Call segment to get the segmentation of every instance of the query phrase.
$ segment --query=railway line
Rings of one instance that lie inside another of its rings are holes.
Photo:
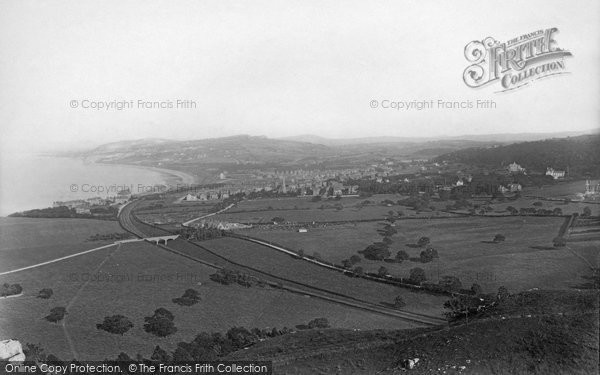
[[[430,326],[445,324],[445,320],[440,317],[389,308],[344,294],[311,285],[284,277],[233,261],[199,244],[183,239],[177,239],[166,245],[159,244],[158,247],[210,267],[217,269],[226,268],[254,276],[273,286],[295,293],[325,300],[334,303],[362,310],[393,317]],[[171,235],[172,233],[168,231],[143,222],[135,217],[134,211],[139,201],[134,201],[123,207],[119,215],[120,225],[127,231],[140,238],[144,238]]]

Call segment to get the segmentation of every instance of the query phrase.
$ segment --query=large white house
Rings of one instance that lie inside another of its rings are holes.
[[[555,180],[560,178],[564,178],[566,173],[565,171],[554,170],[553,168],[549,167],[547,169],[546,175],[552,176]]]

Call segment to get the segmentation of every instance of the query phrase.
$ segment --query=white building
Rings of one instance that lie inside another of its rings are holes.
[[[555,180],[560,178],[564,178],[566,173],[565,171],[554,170],[553,168],[549,167],[547,169],[546,175],[552,176]]]

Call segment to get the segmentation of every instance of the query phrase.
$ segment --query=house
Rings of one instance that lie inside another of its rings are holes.
[[[299,228],[298,231],[298,233],[306,233],[309,231],[305,228]]]
[[[510,192],[515,192],[523,190],[521,184],[517,183],[512,183],[508,185]]]
[[[498,191],[503,194],[510,191],[510,189],[502,185],[501,184],[498,188]]]
[[[547,169],[546,175],[552,176],[554,180],[556,180],[560,178],[564,178],[566,173],[565,171],[554,170],[553,168],[549,167]]]
[[[198,200],[197,196],[191,194],[187,194],[184,199],[186,201],[196,201]]]
[[[508,171],[511,173],[523,173],[525,172],[525,168],[521,167],[520,165],[515,162],[512,162],[508,167]]]

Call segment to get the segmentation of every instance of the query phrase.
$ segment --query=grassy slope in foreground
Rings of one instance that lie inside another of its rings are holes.
[[[236,352],[228,357],[233,360],[252,359],[273,359],[277,373],[311,374],[316,373],[370,374],[377,373],[387,374],[404,373],[397,365],[404,359],[420,357],[418,365],[409,373],[416,374],[444,373],[499,374],[585,374],[598,373],[598,303],[596,291],[537,291],[513,295],[490,316],[449,328],[402,331],[383,331],[353,332],[338,330],[311,330],[268,340],[247,350]]]

